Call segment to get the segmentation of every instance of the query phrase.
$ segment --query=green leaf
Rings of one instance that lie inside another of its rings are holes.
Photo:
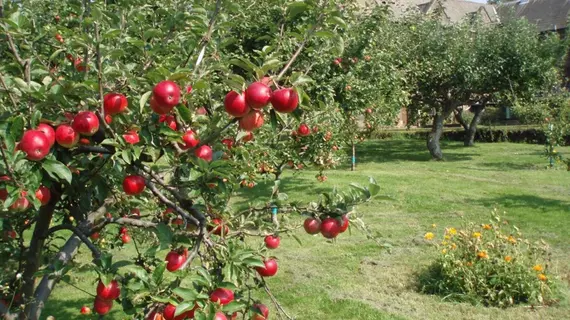
[[[294,2],[290,4],[287,9],[288,13],[289,19],[293,19],[294,18],[305,11],[307,9],[308,5],[304,2]]]
[[[178,114],[183,121],[188,124],[191,124],[192,122],[192,114],[188,108],[185,106],[181,105],[176,108],[175,109]]]
[[[341,18],[337,16],[332,16],[327,22],[335,24],[341,27],[346,29],[347,27],[347,23]]]
[[[162,31],[158,29],[151,28],[151,29],[146,30],[143,35],[144,39],[147,40],[154,37],[158,37],[162,35]]]
[[[228,304],[223,306],[222,309],[223,312],[228,314],[232,314],[235,312],[237,312],[245,309],[245,304],[237,302],[238,301],[233,301]]]
[[[328,30],[320,30],[322,31],[315,32],[315,36],[325,38],[333,38],[337,35],[333,32]]]
[[[203,280],[205,280],[209,285],[212,281],[211,276],[207,270],[202,267],[198,267],[196,270]]]
[[[188,301],[195,301],[198,295],[198,293],[195,289],[191,288],[185,288],[180,287],[173,289],[172,292],[182,298],[183,300]]]
[[[176,307],[175,317],[176,316],[178,316],[185,312],[193,309],[195,305],[195,302],[193,301],[189,302],[185,301],[181,303]]]
[[[277,123],[278,125],[277,117],[276,113],[274,109],[271,109],[270,112],[270,120],[271,126],[274,131],[277,131]]]
[[[161,222],[156,226],[157,232],[157,236],[159,239],[160,245],[160,249],[162,250],[168,248],[172,242],[173,234],[171,230],[168,226]]]
[[[55,51],[50,55],[49,60],[49,61],[53,61],[61,52],[65,51],[65,49],[59,49]]]
[[[139,103],[139,109],[140,113],[143,113],[144,108],[147,101],[152,93],[152,91],[149,91],[145,93],[141,96]]]
[[[232,59],[228,62],[232,65],[238,66],[244,70],[253,74],[255,73],[256,66],[252,63],[246,59],[241,57],[239,58]]]
[[[250,257],[252,258],[247,258],[243,260],[243,262],[246,266],[251,267],[265,267],[265,265],[260,257]]]
[[[42,163],[43,168],[52,178],[66,181],[67,183],[71,184],[72,176],[71,172],[67,166],[60,162],[54,159],[45,159]]]
[[[380,190],[380,187],[376,182],[374,178],[370,177],[369,180],[370,183],[368,188],[370,192],[371,196],[373,196],[377,195]]]
[[[303,244],[298,236],[294,234],[291,234],[291,235],[297,242],[298,244],[302,246]]]
[[[263,75],[273,69],[280,67],[282,64],[282,62],[277,59],[270,59],[264,63],[261,69],[263,71]]]
[[[166,268],[166,262],[164,261],[157,265],[152,275],[152,279],[156,285],[160,285],[162,282],[164,274],[164,272]]]
[[[291,81],[294,87],[295,86],[299,86],[307,83],[311,83],[315,81],[310,77],[298,72],[295,72],[291,77]]]
[[[147,271],[143,268],[139,266],[135,265],[134,265],[129,268],[128,267],[128,271],[132,273],[138,278],[146,282],[148,282],[148,276]]]

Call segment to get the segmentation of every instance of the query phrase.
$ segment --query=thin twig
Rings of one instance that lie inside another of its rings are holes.
[[[277,300],[273,295],[264,280],[264,289],[268,295],[271,299],[278,311],[282,313],[286,318],[290,320],[294,320],[295,319],[287,314],[287,313]]]
[[[93,244],[83,232],[78,228],[72,225],[64,224],[56,226],[55,226],[49,229],[48,228],[47,235],[51,234],[60,230],[69,230],[73,232],[76,236],[80,238],[83,243],[92,251],[93,256],[95,260],[99,260],[101,256],[101,253],[97,247],[93,245]]]
[[[151,191],[162,203],[171,208],[184,217],[188,221],[197,226],[201,224],[196,218],[191,215],[185,210],[167,198],[154,184],[150,179],[146,178],[145,181],[146,185]]]
[[[100,47],[100,40],[101,42],[100,35],[99,27],[98,23],[95,23],[96,50],[96,60],[97,68],[98,84],[99,90],[100,110],[101,116],[104,121],[105,115],[104,105],[103,92],[103,82],[102,67]],[[105,120],[104,123],[106,123]]]
[[[215,9],[210,19],[207,31],[205,35],[198,46],[199,47],[201,46],[199,57],[197,59],[196,64],[194,67],[194,73],[196,73],[199,65],[202,60],[200,57],[203,57],[205,49],[210,40],[213,31],[213,27],[215,23],[215,20],[221,8],[222,0],[217,0]],[[186,67],[190,59],[194,52],[191,52],[188,56],[186,60],[182,65],[182,68]]]
[[[0,73],[0,82],[4,88],[8,95],[14,107],[17,109],[17,103],[15,99],[12,95],[8,88],[6,83],[5,82],[3,78],[3,75],[4,74]]]
[[[6,156],[4,148],[1,146],[4,144],[4,140],[1,136],[0,139],[0,150],[4,163],[6,167],[6,172],[12,181],[16,181],[13,174],[13,170],[9,165],[8,161],[7,160],[7,156]]]

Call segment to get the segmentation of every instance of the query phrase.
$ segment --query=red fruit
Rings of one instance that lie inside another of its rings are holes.
[[[40,186],[36,192],[35,193],[36,198],[39,200],[42,206],[48,204],[51,198],[51,194],[50,189],[44,186]]]
[[[19,212],[24,211],[30,207],[30,203],[28,199],[26,197],[27,193],[25,191],[21,191],[21,196],[8,208],[13,212]]]
[[[63,124],[55,129],[55,141],[61,146],[65,148],[73,148],[79,141],[79,134],[70,126],[66,124]]]
[[[271,249],[275,249],[279,246],[280,242],[280,238],[277,236],[271,235],[269,235],[265,237],[264,241],[266,245],[267,248]]]
[[[93,240],[97,240],[101,237],[100,236],[99,232],[95,232],[91,234],[90,237]]]
[[[113,115],[121,113],[125,111],[128,105],[128,101],[126,97],[122,94],[118,93],[109,93],[104,96],[104,111],[106,115]]]
[[[160,106],[156,100],[154,96],[151,96],[150,101],[150,106],[152,110],[156,113],[160,115],[163,115],[168,113],[174,108],[172,107],[164,106]]]
[[[306,136],[310,135],[310,130],[308,126],[304,123],[298,127],[297,134],[301,136]]]
[[[55,19],[56,22],[59,22],[60,20],[60,16],[58,15],[56,15],[54,19]]]
[[[55,35],[55,38],[58,42],[63,43],[64,41],[63,37],[62,37],[59,33]]]
[[[274,276],[277,272],[278,268],[277,263],[274,259],[264,260],[265,267],[264,268],[260,267],[255,268],[258,273],[263,277],[269,277]]]
[[[258,110],[252,110],[251,112],[239,119],[239,127],[244,130],[247,131],[252,131],[262,126],[264,122],[264,118],[262,112]]]
[[[111,115],[107,114],[105,116],[105,121],[107,124],[111,124],[113,119]]]
[[[128,230],[125,226],[121,226],[123,227],[120,227],[119,232],[119,234],[128,234]]]
[[[90,144],[90,140],[87,138],[80,138],[79,143],[79,144],[84,145],[88,145]]]
[[[312,217],[308,217],[304,222],[304,228],[306,232],[313,235],[319,233],[321,228],[321,222],[317,219]]]
[[[153,95],[154,99],[158,106],[162,108],[172,108],[178,105],[181,95],[179,87],[172,81],[166,80],[158,83],[153,89]]]
[[[191,93],[193,89],[191,85],[188,85],[186,88],[186,94],[190,94]]]
[[[235,117],[242,117],[249,113],[250,109],[246,103],[245,95],[244,93],[240,94],[235,91],[230,91],[226,96],[224,100],[224,104],[226,112]]]
[[[212,155],[213,155],[211,147],[207,145],[203,145],[198,148],[194,152],[196,157],[201,158],[209,162],[210,161],[212,161]]]
[[[97,314],[102,315],[104,315],[108,313],[111,309],[113,305],[113,300],[106,300],[99,297],[95,298],[94,306],[94,310]]]
[[[234,295],[233,291],[230,290],[225,288],[216,288],[210,295],[210,301],[221,304],[222,305],[226,305],[233,301],[234,299]]]
[[[342,60],[341,58],[337,58],[334,60],[334,64],[336,65],[340,65],[342,61]]]
[[[371,114],[373,112],[371,108],[367,108],[366,111],[366,113]]]
[[[36,130],[43,132],[46,137],[47,138],[50,145],[50,147],[54,145],[55,141],[55,130],[49,125],[44,123],[40,123],[37,128]]]
[[[166,267],[168,271],[172,272],[178,270],[183,266],[187,259],[187,255],[188,251],[187,249],[184,249],[183,253],[179,253],[178,251],[170,251],[166,256],[165,260],[167,263]]]
[[[217,218],[215,218],[212,220],[212,224],[216,226],[215,228],[210,226],[208,228],[209,231],[213,231],[212,233],[216,235],[221,235],[222,233],[222,220]],[[229,227],[226,225],[224,225],[224,235],[227,235],[229,232]]]
[[[131,210],[130,214],[133,216],[140,217],[141,213],[139,209],[137,208],[135,208]]]
[[[231,150],[233,146],[234,142],[234,140],[230,138],[226,138],[221,141],[224,145],[226,145],[227,148]]]
[[[270,85],[272,81],[271,77],[268,77],[267,76],[263,77],[260,81],[261,83],[265,85],[270,86]]]
[[[337,219],[332,218],[328,218],[324,219],[321,225],[321,234],[326,238],[330,239],[334,238],[339,234],[341,229],[341,225]]]
[[[88,72],[89,68],[89,67],[85,65],[82,58],[78,57],[76,59],[75,57],[74,65],[75,69],[79,72],[83,72],[87,70]]]
[[[250,131],[248,132],[247,133],[247,134],[243,136],[241,140],[244,142],[248,142],[254,139],[254,134]]]
[[[174,212],[174,209],[169,207],[170,208],[164,209],[166,210],[162,213],[163,217],[169,214]]]
[[[82,315],[86,315],[91,314],[91,310],[90,308],[86,306],[82,306],[81,310],[80,308],[80,312]]]
[[[120,295],[121,290],[120,289],[118,282],[116,280],[112,280],[109,284],[105,285],[100,279],[96,290],[98,298],[106,300],[113,300],[117,299]]]
[[[284,113],[288,113],[292,112],[296,109],[298,105],[299,99],[297,92],[292,88],[285,88],[274,91],[271,99],[271,103],[274,109],[279,112]]]
[[[137,132],[133,130],[131,130],[124,134],[123,133],[123,137],[127,143],[132,144],[136,144],[141,141]]]
[[[85,136],[91,136],[98,131],[99,127],[99,120],[96,114],[90,111],[84,111],[78,113],[75,117],[72,123],[72,128],[78,133]]]
[[[196,110],[196,114],[201,115],[206,115],[207,113],[207,111],[205,107],[201,107]]]
[[[131,240],[131,236],[126,233],[121,235],[121,240],[123,244],[128,244]]]
[[[339,148],[335,145],[333,145],[332,148],[333,151],[337,151],[338,149]]]
[[[258,304],[254,304],[251,308],[254,314],[252,315],[251,320],[264,320],[268,319],[269,313],[269,309],[263,304]]]
[[[340,228],[340,233],[343,233],[348,229],[349,225],[349,220],[346,215],[343,215],[342,218],[343,222]]]
[[[216,312],[216,314],[214,316],[213,320],[227,320],[227,317],[221,312]]]
[[[183,135],[182,140],[184,141],[184,145],[179,146],[183,149],[188,149],[196,147],[199,143],[200,140],[199,140],[197,136],[192,130],[189,130]]]
[[[271,89],[266,85],[260,82],[255,82],[250,84],[246,90],[245,95],[246,101],[249,107],[256,109],[260,109],[266,106],[270,101],[272,94]]]
[[[123,183],[123,189],[127,195],[137,195],[143,192],[145,188],[145,181],[143,177],[136,175],[130,175],[126,177],[125,176]]]
[[[173,130],[175,131],[177,130],[177,126],[176,121],[174,116],[170,115],[160,115],[159,118],[159,123],[164,123]]]
[[[18,149],[22,151],[27,154],[26,159],[33,161],[37,161],[41,160],[46,157],[49,153],[51,146],[48,139],[45,134],[41,131],[37,130],[28,130],[24,132],[21,140],[18,145]]]
[[[0,199],[1,201],[5,201],[7,199],[8,193],[6,189],[0,189]]]

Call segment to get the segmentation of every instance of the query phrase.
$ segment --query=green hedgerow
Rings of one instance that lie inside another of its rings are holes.
[[[478,225],[471,223],[462,229],[446,228],[441,242],[432,231],[425,234],[425,239],[434,242],[438,252],[438,257],[418,278],[419,290],[424,293],[442,295],[446,300],[463,301],[490,306],[505,307],[521,303],[545,304],[552,301],[554,286],[549,268],[550,255],[548,245],[543,241],[533,243],[523,238],[518,228],[511,226],[500,218],[495,209],[490,224]]]

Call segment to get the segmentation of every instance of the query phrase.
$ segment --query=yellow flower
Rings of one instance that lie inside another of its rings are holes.
[[[536,265],[532,267],[534,268],[532,268],[534,271],[541,272],[543,271],[543,266],[539,264]]]
[[[477,253],[477,257],[481,259],[487,259],[488,257],[488,255],[486,251],[481,251]]]
[[[547,279],[546,275],[545,275],[541,273],[542,274],[538,274],[538,276],[537,276],[540,281],[546,281]]]
[[[446,254],[447,252],[447,250],[446,249],[442,249],[441,253],[442,251],[442,254]]]
[[[449,235],[445,235],[444,238],[444,239],[449,240],[451,237]]]
[[[473,238],[481,238],[481,236],[482,236],[480,232],[474,232],[472,235]]]
[[[516,244],[517,241],[512,235],[507,238],[507,239],[510,243],[515,244]]]
[[[491,230],[492,228],[493,227],[489,224],[486,224],[482,225],[482,228],[485,230]]]
[[[427,232],[424,236],[425,239],[428,240],[432,240],[434,238],[434,234],[431,232]]]
[[[503,259],[507,262],[511,262],[512,258],[511,256],[507,256]]]
[[[433,227],[431,228],[435,228],[438,226],[435,224],[430,225]]]
[[[445,245],[444,246],[448,244],[448,242],[446,241],[442,241],[441,245]]]
[[[457,234],[457,230],[454,228],[448,228],[450,229],[446,229],[446,232],[450,234],[450,235],[454,235]]]
[[[451,244],[451,249],[454,250],[457,248],[457,245],[454,243]]]

